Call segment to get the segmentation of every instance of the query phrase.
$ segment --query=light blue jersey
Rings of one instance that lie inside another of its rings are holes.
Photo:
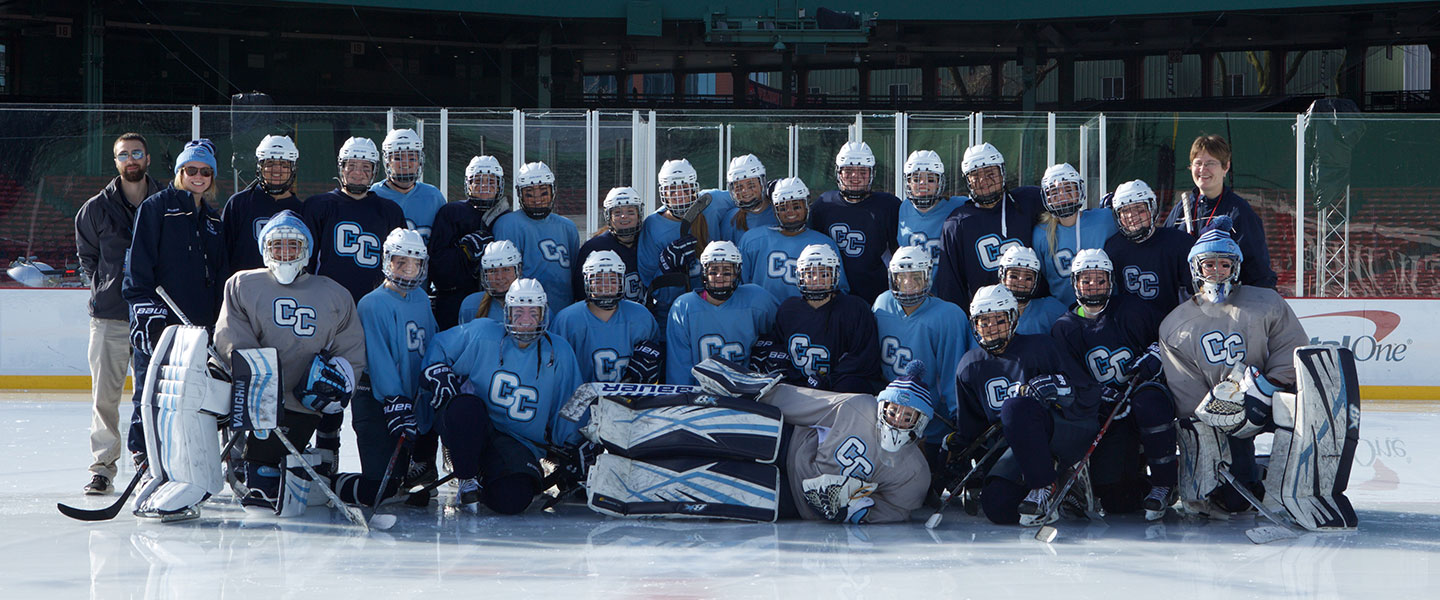
[[[575,423],[559,417],[559,410],[582,382],[574,352],[565,340],[556,335],[544,335],[523,349],[506,333],[503,324],[487,320],[480,320],[439,333],[426,355],[425,364],[448,363],[455,373],[465,380],[462,391],[476,395],[485,402],[490,419],[496,429],[523,442],[538,460],[549,446],[572,445],[580,441],[578,427],[584,423]]]
[[[680,222],[666,217],[666,209],[662,208],[644,219],[637,244],[638,269],[642,284],[648,288],[653,280],[660,274],[660,258],[664,249],[680,237]],[[681,294],[701,286],[698,256],[704,249],[702,244],[695,248],[696,260],[691,263],[689,271],[689,282],[684,288],[674,287],[658,290],[652,295],[659,311],[666,311]],[[716,200],[717,195],[712,194],[712,203],[702,212],[707,224],[707,231],[713,231],[726,202]],[[728,193],[720,192],[728,198]],[[715,239],[712,233],[710,240]]]
[[[559,313],[550,324],[550,331],[568,341],[577,355],[582,382],[619,382],[623,376],[634,346],[640,341],[658,339],[659,329],[656,320],[644,306],[628,300],[622,300],[608,320],[603,321],[590,310],[585,301],[576,302]]]
[[[417,401],[421,369],[429,338],[437,333],[437,325],[431,309],[430,299],[421,290],[412,290],[403,296],[398,292],[382,285],[361,298],[357,305],[357,309],[366,340],[367,367],[373,398],[380,401],[393,396],[402,396]]]
[[[1030,334],[1049,335],[1054,324],[1068,309],[1055,298],[1048,296],[1033,299],[1027,303],[1019,318],[1015,334],[1020,335]]]
[[[937,264],[940,252],[940,239],[945,220],[953,210],[968,201],[968,196],[953,196],[939,200],[928,212],[920,212],[909,199],[902,201],[899,209],[897,242],[899,246],[923,246],[929,251],[933,264]]]
[[[712,236],[716,239],[727,240],[739,245],[744,237],[749,232],[779,225],[772,206],[767,204],[763,210],[758,213],[746,213],[745,229],[739,229],[734,222],[741,209],[737,207],[732,208],[726,212],[712,230],[718,233]]]
[[[494,238],[509,240],[521,251],[523,264],[523,278],[534,278],[540,282],[546,293],[551,315],[555,314],[573,302],[571,258],[575,256],[579,246],[578,231],[570,219],[553,213],[540,220],[531,219],[522,211],[514,211],[501,216],[494,225]]]
[[[720,356],[748,366],[752,346],[762,336],[771,331],[779,304],[770,293],[755,285],[741,284],[727,301],[718,306],[712,304],[695,292],[688,292],[676,300],[669,313],[669,323],[666,329],[666,382],[673,384],[695,384],[690,369],[701,360],[714,356]]]
[[[488,292],[480,291],[468,295],[461,301],[457,323],[462,325],[476,319],[479,308]],[[503,298],[498,298],[491,303],[487,314],[483,318],[491,319],[501,323],[505,323],[504,304]]]
[[[880,340],[881,374],[889,382],[900,376],[906,364],[912,360],[921,360],[925,366],[924,383],[933,395],[943,399],[943,406],[936,406],[936,412],[953,421],[958,408],[955,377],[956,367],[961,357],[976,344],[967,315],[957,305],[935,297],[929,297],[912,314],[907,315],[889,290],[879,296],[873,306]],[[939,441],[950,429],[939,419],[932,419],[926,430],[926,440]]]
[[[1077,223],[1080,233],[1080,247],[1076,248],[1076,227],[1056,224],[1053,248],[1049,240],[1048,225],[1043,223],[1035,225],[1032,245],[1041,261],[1043,276],[1048,283],[1050,292],[1062,305],[1067,307],[1075,302],[1074,292],[1071,277],[1070,264],[1079,249],[1104,247],[1105,243],[1118,229],[1111,210],[1107,208],[1080,211]]]
[[[796,261],[806,246],[814,244],[828,245],[839,257],[839,249],[830,237],[816,231],[807,229],[796,235],[786,235],[778,226],[752,230],[745,235],[739,249],[743,258],[741,277],[743,282],[760,286],[771,293],[778,301],[800,296]],[[839,269],[838,289],[849,294],[850,286],[842,265]]]
[[[385,179],[372,185],[370,190],[380,197],[391,200],[401,207],[406,221],[406,228],[417,230],[428,244],[434,220],[438,210],[447,202],[437,186],[417,181],[408,193],[403,193],[387,187]]]

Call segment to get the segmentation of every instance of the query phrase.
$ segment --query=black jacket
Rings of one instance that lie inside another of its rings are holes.
[[[1278,277],[1271,267],[1264,223],[1246,200],[1234,192],[1230,186],[1225,186],[1219,199],[1205,198],[1196,187],[1191,190],[1193,237],[1197,238],[1214,216],[1229,215],[1233,223],[1233,237],[1243,254],[1240,273],[1240,284],[1276,289]],[[1186,231],[1183,205],[1177,201],[1163,225]]]
[[[201,202],[198,211],[191,192],[168,187],[146,199],[141,205],[137,215],[122,293],[131,306],[147,301],[166,306],[156,291],[157,286],[163,286],[195,325],[212,327],[218,318],[228,262],[219,214],[206,202]],[[180,324],[179,315],[173,315],[170,324]]]
[[[131,243],[135,218],[138,208],[128,202],[120,188],[120,178],[117,176],[97,194],[84,203],[75,216],[76,247],[81,269],[89,279],[92,293],[88,305],[90,316],[103,319],[128,320],[128,306],[121,293],[125,257]],[[162,189],[159,182],[146,175],[146,198]]]

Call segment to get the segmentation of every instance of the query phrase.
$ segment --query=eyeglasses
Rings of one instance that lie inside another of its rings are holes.
[[[1213,170],[1221,166],[1220,161],[1211,160],[1206,161],[1195,161],[1191,163],[1191,167],[1195,169],[1205,168]]]
[[[141,149],[135,149],[129,152],[120,152],[115,155],[115,160],[121,162],[125,162],[129,160],[139,161],[145,158],[146,154],[145,150]]]
[[[213,177],[214,171],[208,167],[201,167],[187,166],[182,169],[187,176],[194,176],[198,175],[204,177]]]

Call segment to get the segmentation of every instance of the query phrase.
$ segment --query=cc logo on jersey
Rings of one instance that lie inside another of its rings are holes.
[[[807,375],[814,377],[826,375],[830,370],[828,349],[819,345],[812,345],[809,336],[802,334],[795,334],[789,338],[787,346],[794,366]]]
[[[624,298],[638,302],[643,302],[645,293],[644,287],[642,286],[639,274],[635,272],[630,272],[625,274],[624,279]]]
[[[831,238],[835,241],[837,246],[847,257],[857,257],[864,253],[866,237],[862,231],[852,231],[847,224],[838,223],[831,226],[829,231]]]
[[[294,298],[276,298],[273,303],[273,317],[276,325],[283,328],[290,328],[296,336],[305,337],[313,336],[317,330],[315,325],[317,313],[312,307],[299,305]]]
[[[406,228],[409,229],[416,230],[428,244],[432,229],[431,227],[420,227],[412,220],[406,217]]]
[[[267,215],[266,217],[259,217],[253,220],[253,231],[254,237],[258,242],[261,232],[270,219]]]
[[[1126,380],[1123,375],[1133,357],[1131,350],[1125,347],[1114,351],[1104,347],[1097,347],[1090,350],[1086,355],[1086,363],[1095,379],[1100,383],[1106,383],[1115,382],[1122,383]]]
[[[787,256],[784,252],[777,251],[769,254],[767,261],[767,276],[772,279],[779,279],[790,285],[798,285],[798,279],[796,273],[796,259]]]
[[[719,356],[734,361],[744,363],[746,358],[744,345],[737,342],[727,342],[720,335],[710,334],[701,337],[698,344],[700,360]]]
[[[1056,250],[1052,260],[1057,273],[1065,277],[1069,277],[1072,275],[1071,270],[1071,263],[1076,251],[1066,248]]]
[[[921,246],[927,250],[932,260],[932,264],[939,260],[940,248],[940,239],[931,239],[924,233],[910,233],[908,245]]]
[[[539,246],[542,256],[548,261],[556,263],[563,268],[570,268],[570,263],[568,252],[568,248],[552,239],[545,239],[540,241]]]
[[[1238,332],[1226,335],[1218,331],[1213,331],[1201,336],[1200,341],[1206,360],[1213,364],[1225,364],[1229,366],[1233,366],[1242,360],[1246,354],[1244,338]]]
[[[1018,395],[1020,383],[1012,383],[1007,379],[1003,377],[996,377],[985,382],[984,386],[987,404],[993,411],[998,412],[1002,409],[1004,402],[1009,398]]]
[[[629,362],[629,357],[619,357],[618,351],[608,348],[602,348],[592,353],[592,363],[595,376],[597,382],[619,382]]]
[[[1006,250],[1013,246],[1025,246],[1021,241],[1014,239],[1002,239],[999,235],[990,234],[980,238],[976,243],[976,251],[983,268],[988,271],[998,270],[1000,258]]]
[[[406,323],[406,338],[407,350],[423,354],[425,350],[426,330],[414,322],[410,321]]]
[[[898,339],[892,336],[886,336],[882,341],[882,362],[897,376],[902,373],[905,365],[913,359],[912,351],[907,347],[903,346],[899,343]]]
[[[527,422],[535,418],[539,395],[535,388],[522,385],[518,376],[510,372],[501,370],[496,372],[493,377],[489,389],[489,400],[494,404],[505,409],[509,417],[513,420],[521,422]]]
[[[374,268],[380,265],[382,244],[375,235],[365,232],[359,224],[347,221],[337,224],[335,228],[335,250],[338,255],[352,257],[359,266],[367,268]]]
[[[1123,270],[1123,277],[1127,291],[1144,299],[1151,300],[1157,297],[1159,278],[1155,273],[1141,270],[1137,266],[1127,265]]]
[[[873,463],[866,456],[867,446],[862,440],[855,436],[850,436],[841,443],[835,450],[835,458],[837,463],[842,466],[842,475],[849,477],[856,477],[866,481],[874,473]]]

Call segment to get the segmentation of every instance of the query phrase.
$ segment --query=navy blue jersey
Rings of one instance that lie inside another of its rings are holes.
[[[260,268],[264,266],[259,250],[258,240],[260,231],[273,215],[282,210],[290,210],[298,214],[302,213],[302,201],[294,195],[279,200],[266,193],[258,182],[230,197],[221,212],[225,243],[228,250],[229,265],[226,278],[238,271]]]
[[[460,239],[473,232],[492,233],[490,225],[483,220],[485,213],[477,206],[467,201],[447,203],[439,208],[434,218],[428,242],[429,268],[429,280],[436,293],[454,293],[462,296],[479,291],[479,284],[475,274],[475,265],[471,264],[459,246]]]
[[[1135,360],[1146,352],[1149,345],[1158,340],[1159,326],[1164,316],[1152,304],[1127,295],[1118,295],[1112,299],[1101,314],[1093,318],[1088,318],[1074,312],[1067,313],[1057,321],[1051,331],[1051,336],[1062,351],[1083,364],[1095,381],[1101,384],[1123,384],[1127,381],[1124,374]]]
[[[1151,303],[1164,315],[1192,294],[1192,282],[1187,256],[1195,240],[1180,230],[1161,227],[1146,241],[1136,244],[1118,233],[1110,237],[1102,248],[1113,263],[1113,275],[1117,292],[1130,294]]]
[[[339,283],[349,291],[356,302],[383,282],[382,262],[384,241],[393,229],[405,226],[405,218],[399,205],[371,193],[357,200],[338,189],[308,198],[305,202],[302,214],[316,241],[316,248],[310,264],[313,273],[329,277]]]
[[[1196,187],[1191,190],[1192,225],[1194,233],[1191,239],[1191,244],[1215,216],[1228,215],[1233,220],[1233,238],[1242,250],[1243,258],[1240,273],[1240,284],[1275,289],[1278,277],[1271,267],[1264,225],[1248,202],[1226,185],[1219,199],[1204,198]],[[1174,228],[1181,232],[1185,231],[1184,209],[1178,202],[1161,226]]]
[[[626,266],[623,284],[623,298],[642,305],[646,304],[648,289],[642,283],[639,271],[637,244],[625,245],[608,230],[584,242],[578,251],[572,268],[572,286],[576,300],[584,300],[586,296],[584,285],[582,268],[586,259],[590,254],[598,251],[609,250],[617,253]]]
[[[837,293],[830,301],[816,309],[800,297],[791,297],[781,303],[776,316],[773,338],[787,349],[794,367],[802,373],[819,381],[818,389],[837,392],[875,394],[881,381],[878,329],[875,317],[867,303],[854,295]]]
[[[973,348],[962,357],[956,369],[956,390],[959,406],[956,423],[963,441],[975,440],[990,423],[999,422],[1001,409],[1007,399],[1019,395],[1022,386],[1035,376],[1050,374],[1064,374],[1075,390],[1075,400],[1063,412],[1066,418],[1076,421],[1094,419],[1099,401],[1099,390],[1087,371],[1074,358],[1059,351],[1051,337],[1043,335],[1015,335],[1002,355],[994,355],[980,347]]]
[[[155,290],[162,285],[194,325],[213,326],[220,314],[225,280],[224,271],[228,265],[220,217],[204,200],[197,205],[191,192],[168,187],[144,200],[138,208],[131,245],[127,254],[121,294],[130,305],[148,301],[163,307],[163,301]],[[171,324],[179,324],[178,317],[172,317]]]
[[[1040,187],[1026,186],[1010,190],[1005,200],[990,208],[982,208],[972,202],[959,205],[946,220],[941,232],[941,247],[932,294],[959,306],[968,313],[970,300],[981,287],[997,283],[999,261],[1005,250],[1014,245],[1029,247],[1033,238],[1033,227],[1044,210]]]
[[[872,192],[864,199],[854,203],[849,202],[836,190],[824,192],[810,208],[809,223],[811,228],[832,238],[836,245],[853,294],[868,302],[873,302],[880,294],[888,289],[888,276],[884,259],[885,253],[896,249],[900,200],[888,192]]]

